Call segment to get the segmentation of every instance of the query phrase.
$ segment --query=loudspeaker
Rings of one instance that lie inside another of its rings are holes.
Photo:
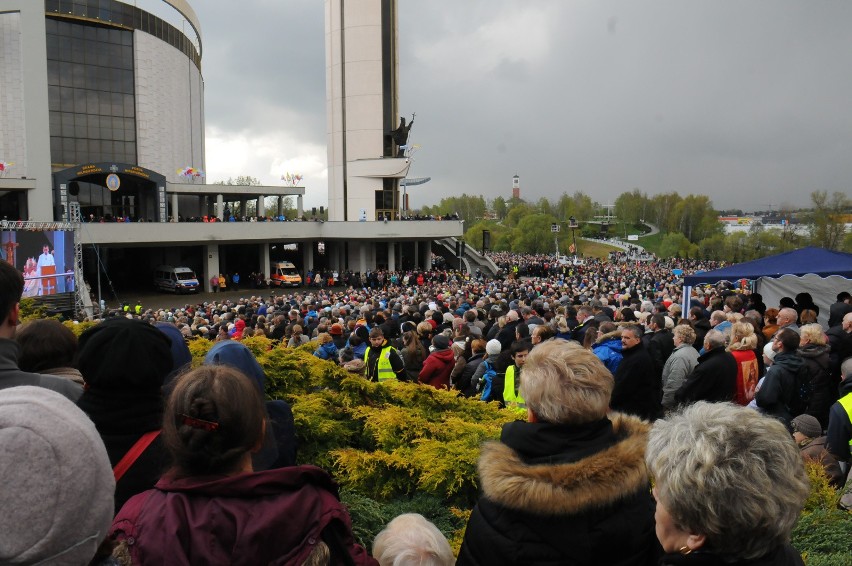
[[[78,196],[79,194],[79,185],[77,181],[71,181],[68,185],[68,193],[72,196]]]
[[[317,208],[316,207],[312,207],[312,216],[316,216],[317,212]]]
[[[321,216],[325,214],[324,213],[325,211],[324,206],[320,206],[319,209],[319,213]]]
[[[490,231],[488,230],[483,230],[482,235],[482,246],[483,250],[490,250]]]

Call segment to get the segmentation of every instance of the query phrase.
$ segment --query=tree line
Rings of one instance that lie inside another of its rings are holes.
[[[419,214],[439,216],[457,213],[465,223],[465,240],[474,248],[481,248],[483,231],[490,231],[492,250],[520,253],[553,253],[556,244],[563,253],[567,253],[573,237],[594,237],[601,234],[601,224],[607,224],[608,236],[624,238],[629,234],[643,234],[653,225],[661,231],[661,237],[645,244],[640,238],[639,243],[662,257],[681,257],[742,262],[810,245],[828,249],[852,252],[852,232],[846,230],[846,223],[852,221],[852,200],[842,192],[813,191],[810,196],[811,207],[801,210],[782,209],[774,217],[787,221],[782,229],[767,228],[759,222],[752,223],[748,231],[727,234],[719,220],[720,212],[706,195],[682,195],[672,192],[650,196],[637,189],[621,194],[615,201],[609,216],[601,205],[581,191],[571,195],[564,193],[553,202],[544,196],[535,202],[497,197],[488,202],[482,195],[463,195],[444,198],[437,205],[421,207]],[[573,235],[569,225],[572,216],[578,225]],[[795,226],[806,226],[806,232],[798,231]],[[560,226],[557,232],[552,231],[552,225]]]

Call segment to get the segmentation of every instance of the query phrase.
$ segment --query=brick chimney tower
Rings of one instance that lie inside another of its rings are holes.
[[[517,174],[513,176],[512,185],[512,199],[520,199],[520,194],[519,177]]]

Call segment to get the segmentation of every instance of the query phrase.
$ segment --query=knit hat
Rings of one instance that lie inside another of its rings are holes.
[[[437,334],[432,340],[432,344],[436,350],[443,350],[449,348],[449,340],[446,336],[442,334]]]
[[[772,342],[770,341],[764,346],[763,351],[764,356],[771,361],[775,361],[774,360],[776,353],[772,348]]]
[[[500,354],[502,350],[502,346],[500,342],[496,339],[492,339],[487,342],[486,347],[486,353],[490,356],[496,356]]]
[[[332,335],[341,335],[343,334],[343,330],[342,325],[338,323],[333,323],[330,328],[329,333]]]
[[[799,432],[805,436],[812,439],[822,437],[822,428],[818,420],[813,415],[803,414],[792,419],[791,426],[794,432]]]
[[[171,372],[173,365],[170,340],[166,335],[151,325],[139,320],[112,318],[100,323],[84,332],[79,338],[78,367],[90,389],[130,391],[136,390],[143,391],[159,390],[166,376]]]
[[[80,409],[60,394],[40,387],[26,386],[0,390],[0,475],[4,484],[0,497],[0,563],[87,564],[106,537],[113,518],[115,484],[111,465],[103,443],[93,424]]]

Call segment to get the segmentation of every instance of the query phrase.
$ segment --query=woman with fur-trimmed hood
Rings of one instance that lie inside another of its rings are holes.
[[[500,442],[489,442],[483,446],[478,466],[482,496],[471,514],[457,562],[458,566],[471,565],[645,565],[654,563],[662,551],[655,536],[654,505],[644,459],[649,424],[636,417],[607,411],[613,386],[613,376],[594,354],[570,342],[548,341],[535,347],[526,360],[521,387],[529,422],[512,422],[503,426]]]

